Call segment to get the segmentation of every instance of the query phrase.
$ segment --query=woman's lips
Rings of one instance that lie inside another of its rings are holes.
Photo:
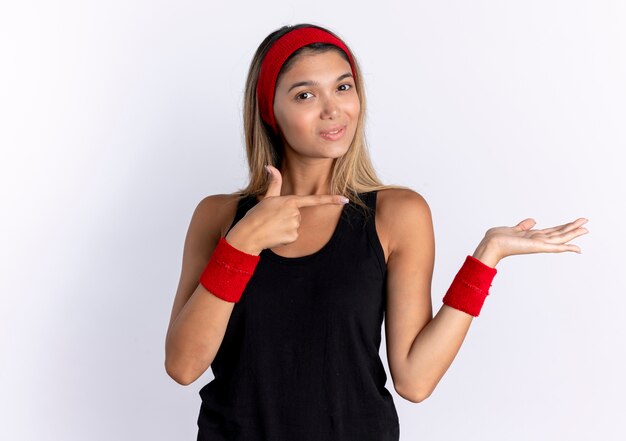
[[[320,136],[327,140],[334,141],[339,139],[343,136],[345,132],[346,126],[343,126],[339,131],[335,133],[323,132],[320,133]]]

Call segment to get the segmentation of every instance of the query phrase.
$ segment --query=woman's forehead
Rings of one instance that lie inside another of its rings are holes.
[[[344,59],[336,50],[333,50],[322,53],[307,53],[299,54],[290,67],[278,77],[277,87],[284,86],[284,83],[294,81],[335,82],[340,75],[347,73],[351,73],[351,68],[349,62]]]

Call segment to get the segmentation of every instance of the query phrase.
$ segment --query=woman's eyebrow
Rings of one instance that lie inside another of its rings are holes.
[[[309,80],[310,81],[303,81],[294,83],[288,90],[287,92],[289,92],[293,89],[300,86],[315,86],[320,84],[318,82]],[[345,78],[354,76],[349,72],[343,74],[338,77],[336,81],[340,81]]]

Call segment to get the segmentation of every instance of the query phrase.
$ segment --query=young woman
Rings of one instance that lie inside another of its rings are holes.
[[[431,300],[431,283],[434,261],[434,236],[430,209],[422,195],[408,188],[381,184],[369,159],[364,134],[365,104],[364,85],[358,63],[344,42],[327,29],[309,24],[281,27],[262,42],[252,61],[245,90],[244,123],[250,182],[243,190],[230,194],[204,197],[193,214],[184,247],[183,266],[166,339],[166,372],[183,386],[192,383],[211,366],[215,379],[201,389],[198,440],[299,440],[399,440],[398,418],[379,353],[382,321],[384,316],[389,367],[394,388],[401,397],[416,403],[429,397],[457,354],[474,317],[478,316],[501,258],[518,254],[581,251],[576,245],[566,243],[587,232],[584,218],[552,228],[533,230],[534,219],[526,219],[515,226],[491,228],[463,264],[443,299],[443,304],[433,319]]]

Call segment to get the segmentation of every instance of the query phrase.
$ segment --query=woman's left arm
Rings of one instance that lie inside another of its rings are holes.
[[[431,394],[455,358],[464,340],[474,317],[467,313],[443,304],[433,319],[432,313],[431,288],[435,250],[432,216],[428,204],[422,196],[413,191],[401,190],[389,193],[376,213],[388,236],[387,289],[387,300],[385,322],[387,356],[394,387],[400,396],[412,402],[421,402]],[[493,267],[504,257],[519,254],[574,251],[580,253],[580,247],[566,243],[588,232],[582,225],[588,221],[584,217],[573,222],[541,230],[531,230],[535,223],[534,219],[526,219],[514,227],[497,227],[488,229],[472,256],[488,266]]]

